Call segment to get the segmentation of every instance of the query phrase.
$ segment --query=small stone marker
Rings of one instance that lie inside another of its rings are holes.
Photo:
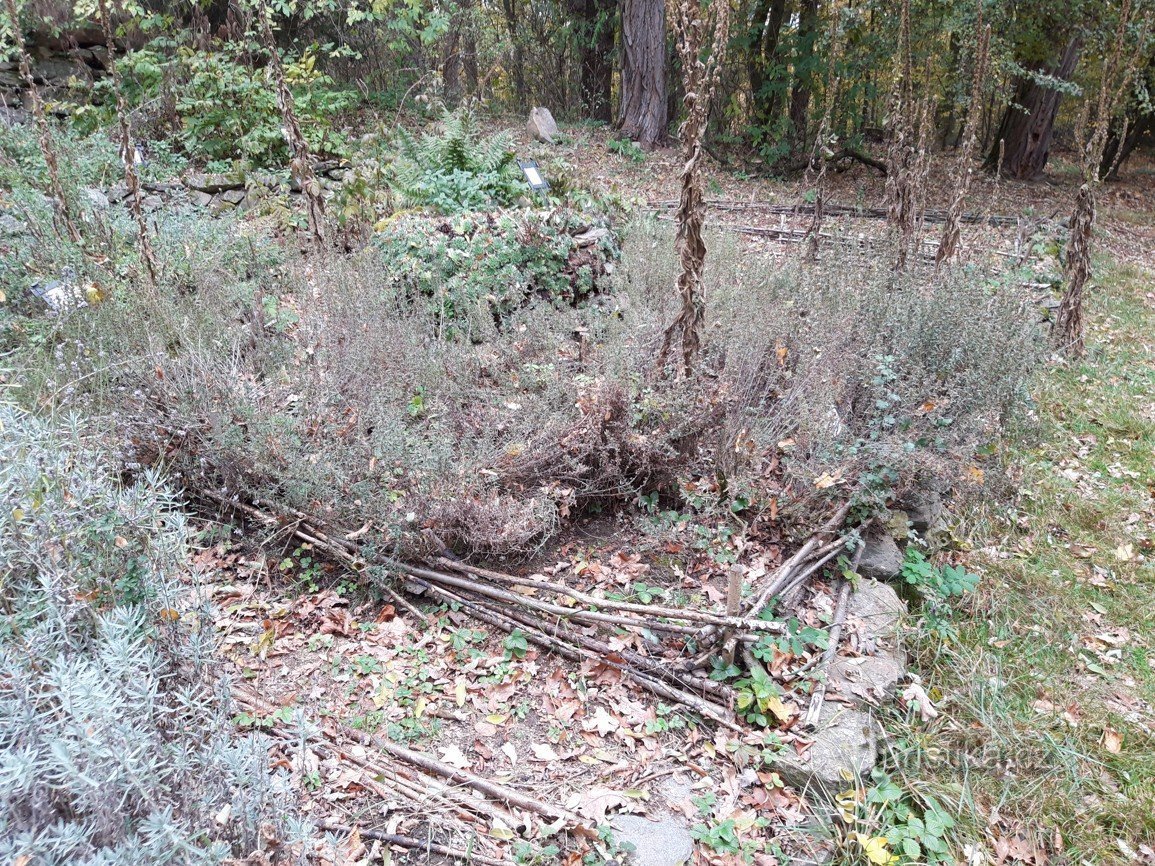
[[[531,111],[527,123],[527,131],[535,140],[549,144],[554,144],[559,131],[557,124],[550,111],[543,107],[534,107]]]

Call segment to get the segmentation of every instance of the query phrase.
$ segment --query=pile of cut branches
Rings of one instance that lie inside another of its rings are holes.
[[[481,622],[506,633],[523,635],[526,641],[574,662],[589,661],[612,668],[642,689],[681,706],[707,721],[741,732],[735,689],[707,675],[714,658],[725,658],[729,666],[739,661],[752,672],[766,673],[749,648],[765,635],[784,633],[784,623],[768,618],[777,600],[788,596],[856,543],[857,533],[840,530],[850,508],[842,504],[807,542],[742,598],[742,570],[732,568],[725,611],[635,603],[587,593],[539,575],[517,576],[471,565],[445,554],[417,564],[377,553],[366,540],[368,529],[345,532],[300,511],[279,511],[265,502],[261,507],[208,490],[193,490],[195,496],[258,526],[293,536],[371,582],[419,620],[429,619],[394,586],[402,577],[405,589],[461,610]]]

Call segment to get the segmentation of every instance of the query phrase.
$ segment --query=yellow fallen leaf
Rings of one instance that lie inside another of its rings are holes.
[[[508,719],[508,715],[496,714],[487,715],[485,720],[491,724],[500,726]]]
[[[965,472],[966,478],[972,482],[980,485],[984,483],[985,478],[985,474],[983,470],[976,466],[969,466]]]
[[[17,507],[17,508],[12,509],[12,519],[17,522],[23,520],[25,513],[22,508]]]
[[[856,839],[861,846],[866,857],[869,861],[877,866],[885,866],[891,862],[892,856],[889,850],[887,837],[881,836],[871,837],[858,832]]]
[[[419,697],[415,703],[413,711],[414,718],[419,718],[423,715],[427,705],[427,700],[423,697]]]
[[[1103,732],[1102,743],[1105,749],[1112,754],[1121,754],[1122,742],[1123,738],[1121,733],[1109,727],[1105,727]]]
[[[828,473],[824,473],[814,480],[814,484],[817,489],[826,489],[831,487],[838,483],[842,478],[842,471],[841,469],[832,474]]]
[[[460,707],[464,705],[467,699],[466,688],[466,682],[464,678],[459,678],[455,684],[455,701],[457,706]]]
[[[1119,561],[1124,562],[1128,562],[1134,559],[1134,546],[1130,541],[1119,546],[1115,551],[1115,558]]]
[[[781,722],[788,721],[792,715],[791,709],[783,702],[779,696],[775,695],[768,700],[766,705],[768,710]]]
[[[495,838],[505,841],[509,841],[515,838],[514,832],[499,819],[494,819],[490,829],[489,834]]]

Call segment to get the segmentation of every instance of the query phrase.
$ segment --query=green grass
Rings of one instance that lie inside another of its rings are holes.
[[[988,498],[965,507],[953,532],[964,548],[967,565],[984,575],[981,585],[956,615],[957,639],[946,642],[928,636],[916,640],[916,667],[942,714],[930,722],[896,727],[894,757],[909,787],[921,786],[957,803],[962,842],[978,846],[997,861],[997,840],[1017,851],[1041,850],[1054,862],[1123,863],[1142,845],[1155,845],[1155,590],[1155,274],[1104,266],[1090,304],[1087,360],[1069,365],[1055,364],[1041,372],[1034,391],[1036,416],[1023,435],[1008,435],[986,471],[989,483],[1001,479],[1014,495]],[[1122,737],[1117,753],[1108,748],[1114,731]]]

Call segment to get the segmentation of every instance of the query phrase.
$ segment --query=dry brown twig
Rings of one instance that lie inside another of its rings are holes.
[[[680,129],[683,160],[680,197],[676,216],[677,232],[675,243],[680,265],[677,286],[680,310],[665,332],[657,361],[658,370],[664,369],[674,342],[681,341],[681,374],[689,375],[699,349],[704,312],[702,281],[707,250],[702,233],[705,221],[702,174],[703,144],[711,103],[719,80],[727,42],[730,4],[721,0],[668,0],[667,6],[683,71],[686,117]],[[706,40],[712,32],[712,44]],[[703,55],[709,44],[709,55]]]
[[[951,260],[957,254],[961,239],[960,224],[973,170],[972,161],[978,142],[979,116],[989,61],[991,27],[983,23],[983,6],[980,1],[977,6],[976,29],[977,33],[972,75],[972,84],[964,127],[961,135],[962,143],[956,160],[953,196],[948,210],[935,260],[936,268]]]
[[[285,79],[284,68],[274,37],[270,20],[271,14],[267,4],[262,0],[255,9],[262,43],[269,56],[269,67],[273,75],[278,107],[282,117],[282,131],[291,152],[290,170],[293,177],[297,182],[306,203],[308,225],[312,241],[318,251],[324,249],[326,237],[325,226],[325,207],[322,188],[312,166],[310,151],[302,133],[295,112],[292,94]]]
[[[12,31],[12,37],[17,50],[17,57],[20,74],[28,91],[34,120],[37,127],[39,149],[48,169],[50,190],[52,195],[54,212],[58,220],[63,223],[64,231],[73,243],[80,245],[82,241],[60,175],[55,141],[44,110],[43,101],[32,71],[31,60],[26,50],[20,25],[19,10],[15,0],[4,0]]]
[[[97,0],[97,10],[108,56],[107,66],[115,97],[121,155],[124,168],[124,176],[131,210],[138,229],[138,243],[150,286],[156,292],[158,267],[151,241],[151,237],[143,211],[143,199],[139,177],[137,172],[136,147],[132,138],[129,110],[122,90],[108,0]]]
[[[1137,73],[1141,52],[1133,51],[1126,57],[1128,27],[1132,24],[1133,0],[1123,0],[1113,46],[1105,58],[1094,113],[1090,100],[1084,102],[1077,125],[1077,140],[1082,144],[1081,163],[1082,183],[1075,199],[1066,251],[1065,271],[1067,286],[1057,312],[1054,334],[1059,349],[1071,357],[1082,357],[1085,351],[1083,313],[1084,291],[1092,276],[1091,247],[1096,216],[1097,192],[1102,179],[1101,166],[1113,116],[1121,103],[1123,94]],[[1138,44],[1144,44],[1152,27],[1151,16],[1144,16]],[[1092,123],[1090,136],[1086,131],[1088,121]]]

